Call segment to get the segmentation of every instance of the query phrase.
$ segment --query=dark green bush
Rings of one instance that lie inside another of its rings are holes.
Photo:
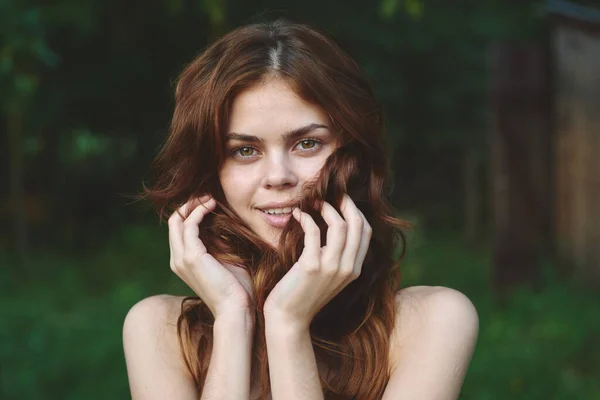
[[[129,397],[121,337],[122,322],[129,308],[140,299],[156,293],[189,294],[189,290],[171,273],[168,263],[167,228],[130,227],[109,241],[101,251],[83,256],[48,254],[33,256],[31,270],[36,272],[32,279],[16,281],[16,268],[4,257],[0,271],[2,290],[0,339],[2,399],[100,399]],[[504,305],[497,304],[490,294],[488,251],[470,249],[453,235],[445,234],[434,238],[411,236],[408,255],[403,266],[405,286],[419,284],[451,286],[469,295],[480,315],[479,341],[463,389],[463,399],[600,399],[600,352],[595,350],[595,342],[600,339],[600,318],[597,295],[558,280],[549,273],[543,290],[518,289]]]

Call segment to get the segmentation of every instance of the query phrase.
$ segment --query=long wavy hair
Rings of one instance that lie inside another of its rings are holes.
[[[338,209],[344,192],[351,197],[373,227],[373,234],[360,276],[346,287],[321,310],[312,321],[310,331],[317,359],[330,373],[320,377],[326,399],[376,399],[381,397],[389,378],[389,340],[394,326],[395,295],[400,283],[399,264],[404,255],[406,242],[403,231],[409,224],[396,218],[387,202],[389,169],[384,141],[381,108],[365,75],[357,63],[329,37],[307,26],[279,20],[271,23],[243,26],[222,37],[186,66],[176,82],[174,114],[166,143],[155,160],[155,179],[151,186],[144,185],[144,195],[153,201],[162,219],[192,197],[210,193],[217,200],[217,207],[201,224],[199,237],[213,256],[222,262],[240,266],[248,271],[253,281],[256,318],[252,365],[252,381],[259,380],[263,399],[270,393],[263,305],[270,291],[298,259],[302,251],[304,234],[299,224],[292,218],[282,232],[278,247],[274,248],[258,237],[227,203],[217,175],[226,158],[226,137],[232,103],[237,95],[251,86],[269,79],[281,79],[304,100],[321,108],[327,115],[340,144],[327,160],[316,179],[304,187],[299,207],[310,214],[320,226],[324,244],[327,226],[318,212],[324,199]],[[201,393],[206,377],[212,348],[214,317],[199,297],[185,297],[177,324],[181,351]],[[396,260],[393,255],[398,247],[402,251]]]

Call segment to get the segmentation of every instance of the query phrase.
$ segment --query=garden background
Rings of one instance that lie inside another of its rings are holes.
[[[413,222],[406,259],[401,265],[405,285],[444,285],[463,291],[474,303],[480,316],[480,337],[463,389],[463,399],[600,399],[600,312],[600,120],[598,114],[600,83],[600,1],[411,0],[277,1],[265,0],[56,0],[47,2],[0,0],[0,322],[0,398],[5,399],[100,399],[129,397],[121,337],[122,322],[129,308],[144,297],[159,293],[190,294],[189,289],[170,271],[167,230],[147,203],[132,202],[129,196],[138,192],[166,135],[173,106],[173,82],[182,67],[215,38],[241,24],[283,17],[315,26],[332,35],[365,68],[384,106],[394,174],[392,199],[398,215]]]

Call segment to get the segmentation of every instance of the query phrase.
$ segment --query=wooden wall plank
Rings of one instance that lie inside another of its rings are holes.
[[[600,285],[600,36],[579,29],[571,25],[557,25],[554,30],[554,41],[556,74],[556,110],[557,114],[556,127],[555,159],[556,163],[556,206],[555,210],[557,242],[561,257],[574,265],[576,275],[583,279],[593,280]]]

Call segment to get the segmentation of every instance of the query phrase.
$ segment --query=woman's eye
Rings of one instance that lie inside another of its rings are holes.
[[[243,157],[248,157],[253,155],[254,153],[254,149],[251,147],[242,147],[237,150],[237,152],[238,154]]]
[[[317,141],[312,139],[306,139],[299,142],[298,145],[300,145],[302,149],[309,149],[313,148],[317,145]]]

